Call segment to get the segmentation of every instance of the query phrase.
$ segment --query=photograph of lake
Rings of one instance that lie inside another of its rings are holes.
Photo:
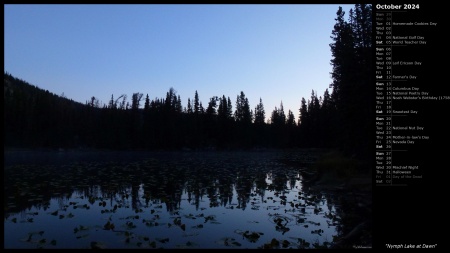
[[[34,4],[4,4],[4,63],[4,249],[341,249],[372,248],[374,224],[372,212],[372,177],[374,158],[374,95],[372,63],[372,4]]]

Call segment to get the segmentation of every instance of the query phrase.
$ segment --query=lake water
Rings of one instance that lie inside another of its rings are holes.
[[[342,229],[339,202],[334,194],[311,190],[304,186],[300,171],[307,170],[317,157],[316,152],[290,151],[242,152],[148,152],[134,153],[126,152],[87,154],[83,155],[54,152],[32,156],[10,159],[4,170],[4,248],[179,248],[315,248],[329,245]]]

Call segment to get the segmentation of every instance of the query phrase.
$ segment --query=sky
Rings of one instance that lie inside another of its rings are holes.
[[[4,70],[12,75],[40,88],[82,103],[94,96],[101,102],[107,104],[112,95],[116,98],[125,93],[130,104],[132,94],[138,92],[153,99],[164,98],[172,86],[180,97],[184,108],[189,98],[192,102],[196,90],[205,109],[211,97],[224,95],[230,98],[235,109],[236,97],[243,91],[253,111],[261,97],[267,117],[282,102],[286,116],[291,109],[297,121],[302,97],[309,99],[313,90],[322,96],[331,82],[331,53],[329,45],[337,11],[341,5],[347,14],[352,5],[313,4],[221,5],[217,4],[203,5],[80,5],[19,5],[9,4],[4,6]]]

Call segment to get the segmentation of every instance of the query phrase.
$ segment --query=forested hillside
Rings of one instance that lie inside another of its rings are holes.
[[[138,149],[226,149],[268,147],[273,148],[309,147],[337,148],[350,155],[369,158],[372,145],[373,119],[373,95],[371,66],[372,48],[372,12],[371,5],[357,4],[350,12],[346,21],[341,7],[337,12],[336,23],[331,34],[333,41],[330,45],[332,53],[331,64],[333,66],[331,87],[322,93],[312,90],[310,98],[299,98],[300,118],[296,120],[292,111],[284,112],[283,104],[271,110],[264,107],[262,97],[254,107],[249,102],[244,91],[236,91],[235,97],[222,94],[209,98],[204,105],[200,100],[201,91],[197,92],[184,103],[174,88],[169,88],[164,97],[151,99],[148,94],[133,93],[130,100],[126,94],[118,95],[112,94],[108,104],[100,104],[97,98],[92,97],[84,104],[51,93],[51,91],[43,90],[5,72],[4,77],[4,147]],[[271,119],[266,122],[266,114]]]

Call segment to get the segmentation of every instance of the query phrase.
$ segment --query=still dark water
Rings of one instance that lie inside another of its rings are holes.
[[[317,153],[302,151],[276,151],[250,152],[169,152],[135,153],[126,152],[85,154],[53,152],[10,159],[4,165],[4,248],[229,248],[315,248],[329,245],[342,229],[338,196],[331,193],[312,191],[303,185],[300,171],[307,170],[317,157]]]

